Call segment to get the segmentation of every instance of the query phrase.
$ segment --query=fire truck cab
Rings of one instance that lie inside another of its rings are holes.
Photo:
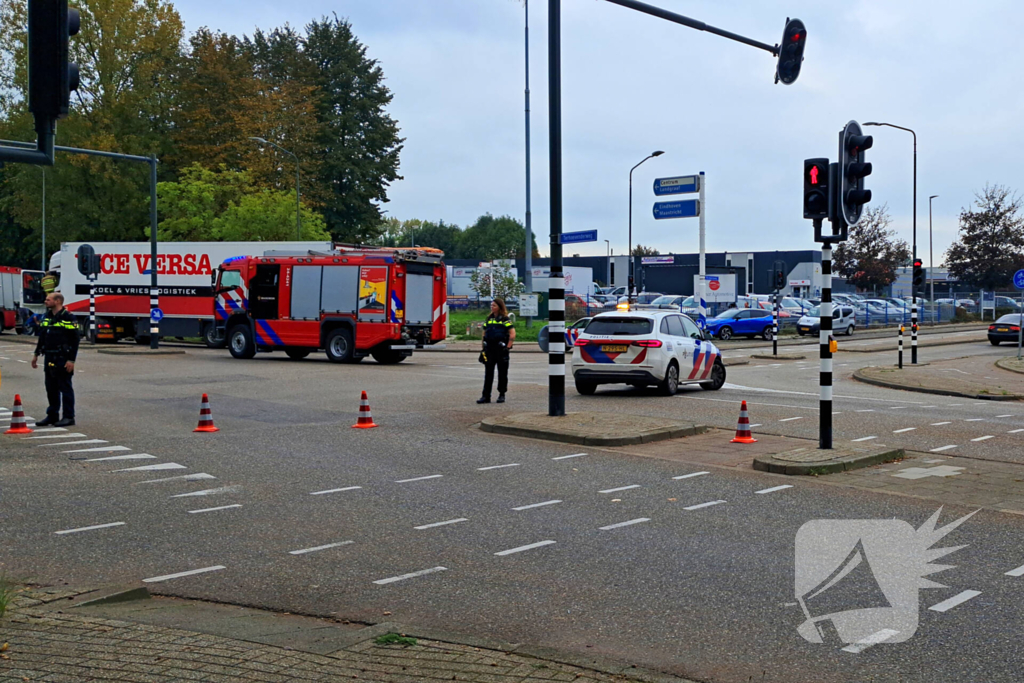
[[[291,359],[301,359],[322,348],[332,362],[357,362],[370,355],[381,364],[396,364],[410,356],[415,349],[442,343],[448,333],[447,278],[441,251],[426,249],[386,249],[338,248],[330,252],[310,251],[304,254],[270,251],[261,256],[242,256],[226,260],[215,272],[214,317],[226,334],[232,357],[250,359],[259,351],[284,350]]]

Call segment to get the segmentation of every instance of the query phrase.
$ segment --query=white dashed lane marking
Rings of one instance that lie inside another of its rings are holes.
[[[431,475],[413,478],[395,481],[395,483],[408,483],[422,481],[426,480],[440,478],[444,476],[440,474]]]
[[[443,526],[459,523],[463,522],[468,521],[468,518],[457,518],[439,522],[437,522],[413,527],[417,530],[423,530]]]
[[[64,442],[41,444],[36,445],[37,448],[46,447],[57,447],[71,445],[75,446],[89,444],[99,444],[108,443],[108,441],[99,439],[86,439],[88,440],[83,440]],[[73,435],[66,435],[69,437]]]
[[[191,474],[181,475],[137,482],[139,484],[145,484],[160,483],[172,481],[181,481],[185,482],[192,481],[211,480],[216,479],[216,477],[207,473],[195,473]]]
[[[630,485],[611,489],[601,490],[600,489],[599,493],[604,494],[611,493],[638,488],[640,488],[640,485]]]
[[[84,462],[96,462],[122,460],[131,460],[156,459],[156,456],[144,453],[140,453],[138,454],[134,454],[115,456],[109,456],[97,458],[85,459]],[[113,447],[119,450],[130,450],[130,449],[123,447]]]
[[[505,556],[538,548],[557,543],[553,540],[547,540],[497,552],[493,555],[500,556]]]
[[[932,611],[941,612],[945,612],[981,594],[981,591],[971,590],[966,590],[958,594],[929,608]]]
[[[314,547],[291,551],[289,551],[289,554],[294,555],[298,555],[310,553],[346,545],[354,543],[354,541],[349,540],[341,542],[328,544]]]
[[[782,419],[779,420],[779,422],[786,422],[804,419],[802,416],[797,416],[799,417],[794,417]]]
[[[957,445],[946,445],[946,446],[930,449],[930,452],[942,452],[950,449],[957,448]]]
[[[859,438],[857,439],[853,439],[852,442],[861,442],[875,439],[878,437],[876,436],[868,436],[866,437]]]
[[[240,504],[229,505],[203,509],[191,510],[187,512],[190,514],[196,514],[217,511],[236,508],[242,507],[243,506]]]
[[[130,451],[130,448],[122,446],[110,446],[106,447],[99,447],[84,449],[65,450],[61,453],[89,453],[112,452]]]
[[[114,523],[110,523],[65,530],[57,531],[53,533],[60,535],[82,532],[119,526],[125,525],[125,522],[116,522]]]
[[[1002,418],[1006,418],[1013,417],[1013,415],[1007,414],[1005,415],[999,415],[995,416],[997,419]]]
[[[25,440],[40,440],[44,439],[67,438],[86,438],[86,435],[81,433],[67,433],[63,434],[53,434],[41,436],[37,436],[25,437]],[[37,430],[41,432],[46,430]]]
[[[1005,573],[1006,576],[1017,577],[1024,576],[1024,565],[1016,568]]]
[[[311,492],[310,495],[323,495],[332,493],[348,491],[353,490],[357,490],[363,488],[360,486],[350,486],[348,487],[338,488],[320,491],[315,492]]]
[[[946,421],[943,422],[931,423],[930,427],[931,426],[941,426],[945,425],[952,424],[952,422]]]
[[[793,485],[781,485],[761,490],[754,492],[757,494],[766,494],[786,489],[794,487]]]
[[[582,457],[588,454],[585,453],[576,453],[578,454],[573,454],[555,457],[552,458],[552,460],[560,460],[574,458]],[[546,386],[548,385],[543,385]]]
[[[983,441],[994,438],[995,437],[991,435],[988,435],[980,437],[972,439],[970,440],[973,442],[978,442]]]
[[[608,526],[600,527],[599,530],[605,531],[633,525],[647,522],[651,521],[650,518],[638,518],[631,520],[627,521],[609,525]]]
[[[176,463],[161,463],[157,464],[114,470],[111,472],[151,471],[154,471],[180,469],[186,469],[186,466]]]
[[[231,493],[239,491],[241,487],[236,485],[234,486],[229,486],[203,490],[181,494],[172,495],[171,498],[188,497],[195,497],[213,495],[224,493]]]
[[[701,472],[696,472],[688,474],[678,476],[671,478],[674,480],[681,480],[709,474],[709,471],[699,471]]]
[[[548,501],[525,505],[523,506],[512,508],[515,511],[520,511],[542,507],[560,503],[564,501],[561,500],[550,500]]]
[[[684,507],[684,510],[691,511],[700,509],[720,504],[727,503],[723,500],[717,500],[687,507]]]
[[[220,565],[214,566],[171,574],[144,579],[143,580],[144,583],[159,582],[209,572],[223,570],[227,567]]]
[[[905,433],[907,432],[916,430],[917,428],[912,427],[910,428],[906,428],[898,430],[894,430],[893,433],[896,434]]]
[[[448,569],[442,566],[432,568],[397,576],[373,581],[374,584],[379,585],[384,585],[426,575],[447,570]]]
[[[499,469],[514,467],[520,466],[520,463],[510,463],[510,464],[482,467],[476,469],[479,471],[483,471]]]
[[[855,643],[842,648],[842,651],[858,654],[871,647],[887,640],[900,632],[896,630],[890,629],[883,629]]]
[[[1024,429],[1014,429],[1016,430],[1011,430],[1006,433],[1008,433],[1012,434],[1017,433],[1024,432]]]
[[[985,419],[983,418],[973,418],[969,419],[966,419],[963,421],[968,422],[973,422],[982,421]]]

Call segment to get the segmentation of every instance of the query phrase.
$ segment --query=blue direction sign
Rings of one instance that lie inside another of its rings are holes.
[[[159,307],[151,310],[151,321],[155,323],[159,323],[163,319],[164,315],[163,311]]]
[[[1018,271],[1014,274],[1013,281],[1014,285],[1017,289],[1024,290],[1024,269]]]
[[[582,231],[566,233],[562,233],[560,236],[560,243],[565,244],[591,242],[597,241],[598,237],[597,230],[591,230],[589,231]]]
[[[664,219],[690,217],[695,217],[700,215],[700,202],[696,199],[691,200],[656,202],[653,208],[653,215],[655,219]]]
[[[700,190],[700,175],[693,175],[691,176],[686,176],[655,179],[653,188],[655,196],[659,196],[679,194],[695,193]]]

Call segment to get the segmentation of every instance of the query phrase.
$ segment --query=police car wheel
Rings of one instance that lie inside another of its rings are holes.
[[[679,385],[679,369],[676,363],[672,361],[667,368],[665,377],[659,386],[662,394],[668,396],[672,396],[677,393]]]
[[[723,386],[726,380],[726,369],[720,359],[716,359],[711,371],[711,381],[700,383],[700,387],[705,390],[718,390]]]
[[[231,329],[229,336],[229,351],[234,358],[243,359],[252,359],[256,354],[256,349],[251,330],[245,325],[237,325]]]
[[[595,393],[597,388],[597,385],[593,383],[579,380],[575,380],[575,387],[578,393],[582,395],[591,395]]]

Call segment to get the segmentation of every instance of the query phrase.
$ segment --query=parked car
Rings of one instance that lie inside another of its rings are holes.
[[[641,292],[634,297],[634,304],[649,304],[659,297],[664,296],[660,293]],[[618,299],[618,303],[626,303],[630,300],[628,296],[623,296]]]
[[[1021,309],[1020,300],[1005,296],[995,296],[995,304],[996,308],[1009,308],[1017,310]]]
[[[963,307],[970,308],[978,306],[974,300],[967,298],[941,298],[936,299],[935,303],[941,305],[951,305],[955,307]]]
[[[841,333],[848,336],[854,334],[856,313],[852,306],[845,305],[833,306],[833,334],[837,335]],[[797,331],[800,336],[820,333],[820,306],[810,309],[797,323]]]
[[[1002,316],[988,327],[988,339],[992,345],[998,346],[1001,342],[1006,341],[1017,343],[1019,337],[1021,324],[1024,322],[1024,315],[1017,313],[1013,313]]]
[[[565,330],[565,336],[566,352],[570,353],[576,341],[580,334],[586,327],[592,319],[592,317],[585,317],[578,320]]]
[[[576,388],[580,394],[591,395],[602,384],[627,384],[638,387],[656,384],[664,395],[674,395],[681,384],[696,384],[707,390],[719,390],[726,382],[726,370],[721,358],[721,353],[689,317],[668,311],[642,310],[626,312],[622,311],[601,313],[593,318],[576,342],[571,367]]]
[[[766,340],[772,340],[773,320],[772,314],[760,309],[741,309],[735,308],[727,310],[712,318],[708,318],[706,329],[710,334],[723,340],[729,340],[735,336],[742,335],[752,338],[760,335]]]
[[[780,302],[780,307],[793,315],[801,316],[811,306],[804,306],[799,299],[791,297],[783,297]]]
[[[680,312],[683,304],[687,297],[680,295],[664,295],[655,299],[649,303],[638,304],[637,308],[641,310],[672,310]],[[688,298],[692,302],[693,296]]]

